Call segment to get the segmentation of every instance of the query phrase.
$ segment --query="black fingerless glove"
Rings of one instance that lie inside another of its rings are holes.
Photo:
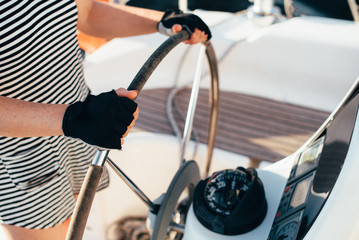
[[[212,36],[210,31],[208,27],[202,20],[202,19],[195,15],[194,14],[184,13],[180,10],[167,10],[159,23],[158,22],[157,28],[159,32],[168,36],[175,35],[172,31],[172,26],[176,24],[181,24],[179,25],[185,26],[193,33],[196,27],[197,28],[206,33],[208,37],[207,40],[210,40]]]
[[[65,135],[74,138],[79,138],[85,142],[94,145],[105,148],[116,149],[121,149],[121,138],[134,118],[133,114],[137,108],[137,104],[133,101],[125,97],[118,97],[115,91],[113,89],[112,91],[100,94],[98,96],[88,95],[84,102],[76,102],[68,107],[65,112],[63,120],[62,128]]]

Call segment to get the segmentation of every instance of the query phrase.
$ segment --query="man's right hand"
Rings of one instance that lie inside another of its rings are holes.
[[[133,100],[137,95],[137,91],[128,91],[122,88],[115,91],[115,90],[97,95],[98,96],[88,95],[84,102],[76,102],[68,107],[65,112],[62,126],[65,136],[78,138],[89,144],[104,148],[113,149],[120,149],[128,132],[132,127],[138,116],[138,109],[137,105]]]

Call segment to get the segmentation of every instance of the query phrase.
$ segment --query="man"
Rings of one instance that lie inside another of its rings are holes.
[[[192,32],[190,39],[184,41],[189,44],[194,44],[208,40],[211,36],[208,27],[196,16],[175,11],[164,12],[85,0],[65,0],[49,1],[11,0],[2,2],[2,9],[0,15],[2,26],[0,44],[0,137],[0,166],[0,224],[9,239],[23,240],[63,239],[66,233],[68,224],[83,178],[96,151],[96,146],[111,149],[120,149],[128,133],[138,116],[138,106],[131,100],[138,94],[134,91],[128,91],[122,88],[96,96],[92,96],[84,80],[81,63],[82,60],[76,37],[77,30],[90,35],[107,39],[153,33],[157,31],[167,34],[182,31],[182,25],[186,25]],[[106,187],[108,183],[108,176],[105,172],[98,189]]]

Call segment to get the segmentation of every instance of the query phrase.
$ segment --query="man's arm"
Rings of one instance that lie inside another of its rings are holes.
[[[71,106],[64,104],[52,104],[36,103],[0,96],[0,136],[13,137],[32,137],[51,136],[64,135],[63,125],[65,121],[64,118],[65,113]],[[91,112],[88,108],[90,108],[89,104],[101,104],[98,100],[91,100],[91,103],[83,104],[76,103],[74,104],[85,106],[85,110],[75,111],[74,115],[67,114],[67,127],[68,137],[73,135],[69,132],[72,122],[77,121],[76,116],[83,113],[95,115],[95,119],[87,119],[84,123],[82,118],[77,124],[84,125],[94,122],[100,124],[96,126],[100,129],[110,130],[115,133],[111,134],[108,133],[104,136],[94,135],[95,131],[93,126],[85,130],[80,135],[76,137],[88,142],[85,135],[97,136],[94,142],[99,141],[103,142],[103,138],[114,137],[118,142],[118,146],[112,148],[119,148],[124,142],[124,137],[126,137],[129,131],[133,126],[138,116],[138,108],[134,109],[133,114],[128,109],[130,105],[124,104],[127,102],[113,97],[111,99],[118,103],[111,108],[106,109],[104,114],[109,114],[111,119],[113,115],[121,115],[125,119],[114,118],[113,125],[107,126],[108,119],[103,122],[99,121],[98,115],[101,115],[100,119],[103,119],[103,112],[99,113],[98,108]],[[115,91],[115,96],[133,99],[137,96],[137,91],[128,91],[124,88],[120,88]],[[119,129],[124,130],[122,135],[118,133]],[[103,147],[110,147],[97,144],[94,144]],[[82,134],[87,131],[90,134]],[[92,96],[92,99],[97,98]],[[132,115],[133,119],[129,116]]]
[[[64,113],[68,105],[45,104],[28,102],[11,98],[0,96],[0,135],[10,137],[21,137],[44,136],[50,136],[63,135],[62,126],[62,121]]]
[[[108,4],[106,3],[88,0],[76,0],[78,11],[78,29],[83,32],[90,35],[107,39],[132,36],[152,33],[157,32],[157,24],[161,19],[164,13],[159,11],[122,5]]]
[[[153,10],[122,5],[111,4],[89,0],[76,0],[78,11],[78,29],[83,32],[90,35],[107,39],[140,35],[153,33],[158,31],[157,25],[161,20],[164,15],[164,12]],[[207,40],[208,36],[205,32],[195,29],[191,35],[190,39],[184,42],[188,44],[196,44]],[[182,27],[179,23],[172,26],[172,31],[176,33],[182,31]]]

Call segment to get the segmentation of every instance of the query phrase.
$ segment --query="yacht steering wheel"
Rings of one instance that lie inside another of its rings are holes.
[[[200,179],[199,167],[195,161],[187,161],[183,162],[174,177],[160,205],[153,204],[146,196],[108,157],[109,151],[103,151],[99,150],[89,169],[80,192],[74,211],[67,235],[65,240],[81,240],[85,229],[87,220],[102,172],[106,160],[109,164],[131,189],[149,208],[156,215],[151,240],[162,240],[168,237],[170,226],[176,231],[176,226],[173,225],[172,217],[180,197],[184,190],[188,188],[188,195],[185,213],[186,214],[192,199],[195,186]],[[163,44],[158,47],[141,68],[129,86],[127,90],[138,90],[138,95],[153,72],[165,56],[178,44],[189,38],[190,34],[186,31],[182,31],[166,40]],[[209,41],[205,43],[206,48],[206,52],[211,78],[211,108],[209,134],[206,171],[208,171],[214,145],[214,142],[218,111],[217,107],[218,103],[218,73],[217,62],[213,47]],[[183,233],[182,228],[177,231]]]
[[[196,185],[200,179],[200,175],[198,166],[195,161],[187,161],[182,164],[180,168],[175,175],[169,186],[160,206],[153,226],[152,235],[151,240],[162,240],[167,238],[168,234],[172,229],[181,233],[183,229],[180,229],[172,226],[177,224],[173,219],[174,212],[176,212],[176,208],[178,205],[178,201],[182,193],[187,189],[188,193],[186,201],[182,207],[184,210],[183,214],[186,214],[190,204],[193,200],[194,189]]]

